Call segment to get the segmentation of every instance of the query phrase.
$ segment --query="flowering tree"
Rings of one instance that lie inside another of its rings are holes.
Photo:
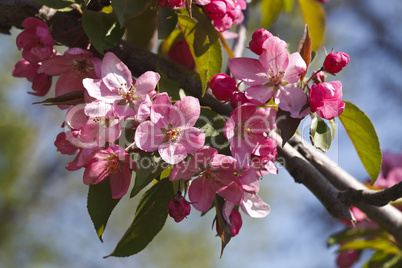
[[[260,179],[266,174],[278,174],[275,162],[280,162],[298,182],[303,184],[314,194],[333,217],[360,225],[355,229],[348,229],[331,237],[328,244],[341,244],[338,266],[348,268],[365,248],[376,251],[369,262],[396,267],[401,264],[402,215],[397,208],[387,203],[401,198],[400,163],[383,162],[375,129],[367,115],[351,102],[342,100],[342,83],[336,79],[336,74],[346,67],[350,59],[345,52],[326,53],[321,69],[309,70],[310,64],[324,40],[325,16],[322,1],[309,0],[287,1],[261,1],[263,21],[266,27],[282,12],[300,9],[306,24],[298,49],[289,53],[286,42],[263,28],[254,31],[247,45],[254,57],[242,57],[250,5],[243,1],[199,0],[195,1],[167,0],[151,1],[29,0],[1,3],[1,15],[6,17],[2,30],[12,26],[23,28],[17,39],[17,48],[22,51],[22,59],[15,65],[12,74],[32,82],[32,94],[40,97],[52,95],[39,103],[58,106],[65,114],[64,129],[55,139],[55,146],[62,154],[75,155],[66,168],[71,171],[85,168],[83,182],[89,186],[88,211],[98,235],[101,240],[111,213],[124,195],[135,197],[141,190],[147,189],[139,202],[133,221],[110,256],[130,256],[143,250],[162,228],[168,216],[179,222],[195,210],[216,215],[214,223],[222,244],[222,252],[228,242],[242,230],[242,216],[261,218],[269,215],[270,207],[258,196]],[[335,132],[334,121],[339,117],[371,179],[369,184],[386,189],[378,191],[370,189],[353,178],[314,147],[324,152],[330,148]],[[304,117],[311,117],[310,145],[295,132]],[[223,74],[224,52],[228,58],[228,71]],[[62,54],[55,50],[55,44],[69,48]],[[145,27],[134,28],[129,23],[132,19]],[[55,93],[48,93],[52,84],[56,78]],[[233,49],[228,44],[227,39],[235,39]],[[156,35],[160,42],[156,53],[155,41]],[[369,219],[371,224],[358,224]]]

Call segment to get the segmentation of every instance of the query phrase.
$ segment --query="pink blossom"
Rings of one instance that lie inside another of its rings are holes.
[[[200,130],[193,126],[197,120],[200,114],[200,109],[199,100],[193,97],[186,97],[172,105],[168,95],[165,93],[161,93],[155,99],[151,108],[150,121],[146,121],[140,124],[137,129],[135,135],[135,143],[140,149],[151,152],[157,150],[164,161],[170,164],[175,164],[185,159],[189,153],[193,153],[203,146],[205,141],[205,134]]]
[[[253,155],[251,159],[251,165],[255,170],[257,173],[259,177],[261,177],[266,174],[272,173],[273,174],[278,174],[278,170],[274,163],[277,159],[277,143],[275,139],[269,138],[268,137],[263,141],[263,145],[260,147],[259,154],[261,155]]]
[[[381,169],[384,176],[387,177],[389,171],[396,167],[402,168],[402,155],[401,153],[383,152],[382,157],[383,160]]]
[[[114,116],[112,105],[98,102],[94,102],[87,104],[81,104],[71,107],[66,114],[66,125],[69,129],[66,133],[68,139],[71,143],[80,148],[101,147],[107,142],[112,142],[118,139],[121,133],[121,124],[119,119]]]
[[[341,71],[349,62],[349,55],[345,53],[341,52],[332,53],[328,54],[325,59],[323,64],[324,70],[330,73],[337,73]]]
[[[337,81],[333,81],[331,82],[326,82],[318,84],[312,84],[310,92],[310,108],[312,112],[316,112],[320,117],[330,120],[338,116],[344,111],[345,105],[342,99],[342,86],[341,82]]]
[[[262,201],[258,195],[259,189],[258,177],[256,171],[252,168],[248,168],[243,171],[239,174],[237,178],[243,189],[243,196],[242,201],[240,204],[242,211],[251,217],[257,218],[261,218],[265,217],[270,213],[270,209],[269,205]],[[229,222],[229,216],[232,213],[233,209],[236,205],[228,199],[223,206],[223,215],[226,221]]]
[[[327,76],[323,71],[319,71],[317,74],[312,77],[313,82],[317,84],[325,82]]]
[[[79,148],[71,143],[67,138],[66,133],[64,132],[62,132],[58,134],[54,143],[57,149],[57,151],[59,151],[63,154],[73,155],[79,152]]]
[[[125,152],[124,148],[123,148],[118,145],[111,145],[105,149],[101,149],[93,153],[91,161],[85,165],[84,177],[83,178],[85,184],[96,184],[101,182],[110,176],[110,185],[113,199],[117,199],[123,197],[127,191],[129,187],[131,179],[130,161],[129,154]]]
[[[226,12],[226,5],[225,1],[216,0],[212,0],[207,6],[206,4],[205,10],[209,18],[210,18],[213,20],[217,20],[221,19],[225,16]]]
[[[212,77],[209,83],[209,87],[211,88],[212,92],[216,98],[217,99],[221,101],[230,101],[231,97],[234,92],[238,91],[237,85],[235,80],[226,74],[220,73]]]
[[[262,105],[268,102],[272,97],[280,109],[290,112],[292,117],[297,118],[302,118],[308,114],[309,110],[304,108],[307,102],[307,97],[303,90],[295,84],[300,79],[300,75],[306,70],[306,64],[298,52],[289,55],[286,49],[287,45],[283,40],[273,36],[267,39],[263,44],[263,52],[258,59],[244,58],[234,58],[229,61],[229,66],[230,70],[235,77],[241,80],[246,84],[250,86],[245,92],[248,99],[258,105]]]
[[[174,222],[179,222],[183,220],[186,216],[190,214],[191,208],[190,204],[188,203],[182,195],[181,192],[176,193],[174,196],[168,203],[169,215],[176,221]]]
[[[201,5],[206,5],[205,9],[207,14],[213,21],[215,29],[220,32],[224,32],[230,29],[232,25],[236,25],[241,23],[244,19],[244,16],[242,10],[245,10],[247,6],[245,0],[240,0],[236,1],[230,0],[209,0],[205,1],[202,1],[204,3]],[[199,0],[197,0],[197,3],[201,1]]]
[[[224,127],[223,131],[230,144],[230,150],[235,159],[245,168],[249,167],[252,154],[257,155],[263,155],[262,152],[264,152],[266,144],[267,134],[276,127],[276,110],[269,108],[259,108],[255,105],[248,103],[235,109],[231,114]]]
[[[203,147],[199,150],[198,150],[190,160],[186,162],[182,162],[174,166],[169,176],[170,180],[177,180],[181,179],[188,180],[194,176],[198,177],[192,181],[189,190],[189,198],[194,208],[200,211],[206,211],[210,208],[216,194],[217,194],[237,205],[241,202],[243,191],[241,186],[237,181],[234,173],[240,169],[235,159],[229,156],[218,154],[216,149],[211,147]]]
[[[99,74],[97,76],[96,70],[100,70],[101,61],[93,56],[91,52],[80,48],[71,48],[65,52],[63,56],[59,55],[54,56],[43,63],[39,69],[39,73],[43,73],[49,75],[60,75],[56,83],[55,96],[57,97],[75,91],[84,91],[83,80],[85,78],[97,78]]]
[[[261,28],[253,33],[252,38],[252,39],[249,43],[249,47],[251,51],[258,55],[261,55],[263,52],[263,48],[262,46],[266,39],[270,38],[269,37],[273,36],[269,31],[263,28]]]
[[[134,116],[138,122],[142,122],[148,117],[150,112],[151,100],[155,97],[156,93],[155,88],[160,78],[160,74],[150,71],[148,71],[143,74],[135,81],[131,76],[131,72],[123,62],[112,53],[108,51],[105,55],[102,61],[101,70],[101,79],[84,78],[83,84],[90,96],[102,102],[113,104],[116,114],[122,118],[126,118],[130,116]]]
[[[48,93],[52,83],[52,77],[48,75],[42,73],[38,73],[38,69],[39,69],[42,63],[41,62],[33,63],[30,62],[23,59],[19,61],[14,67],[12,73],[13,77],[25,77],[28,81],[32,82],[32,86],[33,92],[27,92],[30,94],[38,96],[43,96]]]
[[[22,54],[23,58],[32,63],[42,62],[48,59],[53,53],[53,48],[54,42],[53,38],[49,32],[47,24],[43,21],[36,18],[31,17],[24,20],[21,25],[26,29],[17,36],[16,42],[19,50],[23,49]]]

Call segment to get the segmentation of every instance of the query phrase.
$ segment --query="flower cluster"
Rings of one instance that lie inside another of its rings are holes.
[[[340,82],[320,83],[312,86],[310,92],[303,90],[308,85],[299,79],[308,67],[298,52],[289,55],[285,42],[262,28],[254,33],[250,48],[259,58],[235,58],[228,61],[231,74],[249,87],[242,92],[233,78],[225,74],[217,74],[208,82],[217,100],[229,102],[234,110],[220,131],[229,144],[230,153],[222,154],[221,149],[206,145],[207,133],[196,127],[201,113],[200,101],[196,98],[187,95],[174,103],[166,92],[158,92],[157,87],[161,76],[153,71],[147,71],[135,78],[127,66],[113,53],[107,52],[101,61],[88,51],[80,48],[69,48],[62,56],[53,50],[54,42],[45,22],[31,18],[24,21],[23,25],[26,29],[17,38],[18,48],[23,49],[24,60],[16,65],[13,73],[32,81],[36,95],[45,95],[51,84],[46,82],[53,76],[59,75],[56,85],[55,96],[62,98],[74,92],[82,93],[75,105],[63,105],[58,108],[67,109],[63,126],[65,130],[58,135],[54,144],[61,153],[76,156],[66,168],[71,171],[84,168],[83,183],[91,185],[109,181],[112,199],[122,198],[129,190],[132,173],[144,168],[139,154],[147,154],[160,159],[158,163],[166,165],[165,171],[170,170],[169,181],[178,181],[179,189],[167,206],[170,216],[179,223],[191,212],[191,206],[204,213],[214,206],[222,216],[216,230],[220,236],[225,228],[221,221],[230,226],[230,236],[237,235],[242,225],[240,210],[252,217],[261,218],[270,214],[270,207],[259,196],[259,179],[265,174],[279,172],[274,164],[277,159],[277,141],[269,136],[272,131],[277,128],[276,119],[279,110],[288,112],[291,117],[301,119],[312,111],[327,119],[339,114],[343,108],[337,100],[342,97]],[[242,10],[246,5],[244,1],[198,0],[198,4],[203,6],[219,31],[223,31],[242,20]],[[177,7],[183,5],[182,1],[158,1],[161,6]],[[322,68],[326,72],[334,73],[335,58]],[[173,59],[178,51],[183,49],[188,43],[177,43],[178,50],[171,52]],[[188,61],[180,62],[191,68],[195,63]],[[186,185],[183,196],[180,184]],[[344,57],[339,64],[344,67]]]

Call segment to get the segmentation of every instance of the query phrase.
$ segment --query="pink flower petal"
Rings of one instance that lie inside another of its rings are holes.
[[[306,116],[310,111],[308,108],[302,111],[307,102],[307,97],[303,90],[295,85],[289,84],[282,87],[275,93],[274,97],[275,103],[277,103],[279,108],[283,110],[291,113],[291,117],[296,118],[302,118]]]
[[[263,85],[255,85],[257,86],[252,86],[248,88],[245,92],[246,96],[250,101],[251,102],[256,104],[257,105],[263,105],[267,103],[272,97],[274,93],[274,88]]]
[[[269,80],[266,69],[261,65],[260,61],[256,59],[246,58],[234,58],[229,61],[229,67],[232,74],[238,79],[242,80],[246,85],[252,86],[264,84],[268,82]]]
[[[184,160],[187,156],[187,151],[185,147],[182,144],[174,142],[168,141],[169,142],[165,142],[160,145],[158,151],[162,159],[166,162],[173,165],[178,163]]]
[[[199,100],[196,98],[188,96],[175,103],[169,114],[169,121],[173,127],[188,128],[193,126],[198,119],[200,114],[200,107]]]
[[[298,52],[290,54],[289,57],[289,63],[286,70],[284,75],[283,80],[289,83],[297,83],[300,78],[301,73],[305,71],[307,67],[305,62],[301,56]]]
[[[120,165],[118,168],[118,171],[114,172],[111,173],[110,178],[110,185],[113,199],[118,199],[123,197],[127,192],[129,188],[131,180],[131,172],[128,166],[125,165],[123,166]]]
[[[201,177],[198,178],[193,180],[190,186],[188,195],[191,202],[193,202],[193,207],[198,210],[203,212],[209,210],[211,206],[215,196],[215,190],[213,186],[209,180]]]
[[[139,95],[150,94],[150,98],[152,99],[156,94],[156,93],[155,89],[160,78],[160,75],[157,73],[152,71],[148,71],[138,77],[137,81],[135,83],[135,95]]]
[[[259,56],[259,61],[264,69],[269,71],[276,75],[280,73],[285,71],[288,65],[289,61],[288,56],[289,58],[288,52],[286,48],[287,46],[286,42],[282,40],[275,36],[273,36],[267,39],[266,39],[262,46],[264,52]]]
[[[258,195],[252,193],[244,192],[244,197],[243,201],[240,205],[243,211],[244,212],[251,217],[256,218],[262,218],[266,216],[270,213],[270,209],[269,205],[262,201]]]
[[[110,172],[105,169],[108,162],[109,161],[97,161],[90,163],[86,168],[83,177],[84,184],[88,185],[91,184],[96,184],[102,181],[107,177],[109,176]]]
[[[143,150],[151,152],[154,151],[158,150],[159,146],[162,144],[163,140],[166,135],[162,133],[160,128],[154,126],[151,121],[145,121],[139,125],[136,131],[134,139],[137,147],[138,147]]]
[[[185,129],[181,131],[181,137],[179,141],[179,143],[183,145],[186,149],[187,153],[193,153],[195,152],[203,146],[205,142],[205,133],[203,132],[199,129],[192,127],[191,128]]]
[[[127,67],[116,55],[108,51],[105,55],[102,61],[102,65],[101,69],[102,73],[102,79],[105,84],[109,90],[117,94],[117,89],[122,88],[125,92],[133,83],[132,79],[131,72]]]

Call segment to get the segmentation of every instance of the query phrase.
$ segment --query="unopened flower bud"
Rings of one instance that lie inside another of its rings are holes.
[[[249,43],[249,47],[251,51],[258,55],[261,55],[263,51],[262,46],[262,45],[265,41],[267,39],[273,35],[267,30],[263,28],[261,28],[253,33],[252,38],[252,39]]]
[[[186,216],[190,214],[191,207],[190,205],[181,194],[179,191],[178,193],[174,195],[174,197],[170,200],[168,204],[169,214],[175,221],[175,222],[179,222],[183,220]]]
[[[318,72],[315,76],[314,75],[312,79],[315,84],[319,84],[320,83],[325,82],[326,77],[327,75],[323,72],[322,71]]]
[[[220,73],[211,78],[210,83],[209,81],[209,86],[212,90],[213,93],[216,98],[217,99],[221,101],[230,101],[233,93],[237,91],[238,91],[236,83],[236,81],[228,75]]]
[[[205,10],[209,18],[210,18],[213,20],[219,20],[223,18],[225,16],[226,12],[226,5],[224,1],[215,0],[217,1],[212,1],[207,5],[205,6]]]
[[[158,0],[158,4],[162,7],[168,7],[172,8],[179,7],[183,6],[183,1],[181,0]]]
[[[230,215],[230,221],[231,226],[230,233],[232,237],[236,236],[239,232],[242,226],[242,220],[241,215],[239,211],[235,209],[233,209]],[[218,222],[216,225],[216,230],[219,236],[221,233],[220,228]]]
[[[234,92],[231,97],[230,102],[232,108],[234,109],[248,102],[250,102],[249,101],[245,95],[245,93],[238,91],[239,92]]]
[[[342,100],[342,86],[341,82],[337,81],[333,81],[331,82],[326,82],[318,84],[312,84],[310,92],[310,107],[312,112],[316,112],[320,117],[330,120],[339,115],[344,111],[345,104]]]
[[[324,70],[330,73],[337,73],[341,71],[349,62],[349,55],[345,53],[341,52],[337,52],[335,53],[331,52],[331,53],[327,55],[325,59],[323,64]]]

